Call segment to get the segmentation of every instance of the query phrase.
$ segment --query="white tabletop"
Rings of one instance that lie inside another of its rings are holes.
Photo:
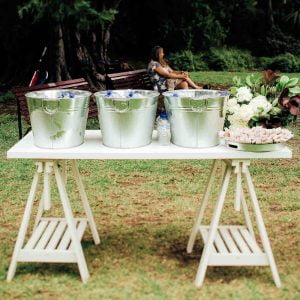
[[[103,145],[100,130],[87,130],[85,134],[85,140],[83,144],[77,147],[65,149],[43,149],[35,146],[33,142],[33,136],[31,132],[11,148],[7,153],[7,158],[38,159],[253,159],[276,158],[292,158],[292,152],[287,146],[278,151],[266,152],[248,152],[233,150],[221,145],[209,148],[186,148],[177,146],[172,144],[169,146],[160,146],[157,141],[156,132],[153,133],[153,139],[152,143],[144,147],[129,149],[120,149],[110,148]]]

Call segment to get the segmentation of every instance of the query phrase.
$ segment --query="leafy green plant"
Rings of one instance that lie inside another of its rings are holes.
[[[274,57],[272,58],[261,58],[260,61],[262,67],[266,69],[278,70],[284,72],[296,72],[300,71],[300,57],[294,55],[290,53],[286,53]]]
[[[174,69],[179,70],[195,71],[206,70],[208,69],[208,67],[204,60],[203,54],[199,53],[197,54],[193,54],[191,50],[186,50],[184,51],[172,54],[169,57],[170,62]]]
[[[233,48],[211,48],[207,54],[206,59],[210,69],[218,70],[223,71],[241,71],[247,69],[253,69],[254,65],[254,59],[251,55],[249,51]]]

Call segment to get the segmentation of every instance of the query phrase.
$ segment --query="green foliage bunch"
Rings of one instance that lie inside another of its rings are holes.
[[[210,69],[221,71],[242,71],[246,69],[253,69],[254,65],[255,65],[254,60],[249,51],[235,48],[211,48],[208,53],[206,59],[208,65]]]
[[[170,62],[173,68],[177,70],[196,71],[201,71],[206,70],[209,68],[204,60],[204,55],[201,53],[193,54],[193,52],[189,50],[184,50],[186,51],[183,51],[171,54],[169,57]]]
[[[263,69],[267,69],[278,70],[282,72],[299,72],[300,70],[300,56],[296,56],[290,53],[284,53],[286,54],[281,54],[274,57],[269,58],[263,57],[259,59],[259,63],[260,65]]]
[[[76,26],[85,29],[89,29],[92,25],[103,24],[112,22],[117,11],[112,9],[100,9],[93,5],[92,1],[88,0],[61,1],[59,0],[28,0],[23,4],[19,7],[18,11],[21,18],[27,15],[33,18],[33,22],[38,22],[44,19],[47,19],[59,23],[66,21],[75,21]]]

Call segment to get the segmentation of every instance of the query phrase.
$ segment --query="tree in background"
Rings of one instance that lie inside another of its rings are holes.
[[[67,80],[74,76],[84,76],[88,81],[93,90],[99,88],[104,80],[104,64],[108,61],[107,50],[110,38],[110,29],[117,13],[117,9],[121,0],[110,1],[68,0],[63,1],[59,0],[28,0],[18,8],[19,14],[21,18],[31,18],[33,23],[42,24],[47,27],[49,34],[48,38],[50,56],[55,59],[53,66],[49,65],[52,70],[52,77],[53,81]]]
[[[295,55],[300,55],[300,0],[197,0],[142,0],[0,0],[0,81],[15,84],[29,82],[34,69],[33,65],[38,59],[45,45],[50,45],[45,62],[52,81],[85,76],[94,89],[100,87],[105,75],[105,65],[111,58],[141,60],[146,65],[151,47],[157,44],[161,45],[169,52],[181,52],[187,49],[189,53],[206,52],[212,47],[230,47],[246,49],[256,56],[273,56],[288,52]]]
[[[212,10],[209,1],[179,0],[171,0],[167,1],[155,0],[123,0],[120,6],[120,11],[112,29],[112,38],[110,50],[111,54],[116,56],[125,55],[132,55],[134,49],[134,56],[139,59],[144,59],[150,55],[151,48],[155,45],[162,45],[168,51],[192,50],[193,51],[209,49],[209,47],[222,45],[227,33],[227,29],[222,27],[217,17],[216,12]]]

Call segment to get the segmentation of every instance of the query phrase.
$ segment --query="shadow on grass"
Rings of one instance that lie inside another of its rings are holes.
[[[186,248],[188,237],[181,227],[173,227],[169,231],[164,228],[141,228],[128,231],[128,228],[115,228],[109,233],[102,234],[101,238],[102,240],[100,245],[94,245],[91,239],[83,242],[84,251],[91,273],[93,273],[98,269],[104,268],[113,260],[121,268],[130,263],[145,267],[145,273],[150,261],[154,264],[152,267],[157,267],[164,261],[166,265],[175,264],[180,268],[180,272],[185,273],[188,278],[193,281],[196,275],[196,272],[199,265],[203,248],[203,243],[201,239],[197,238],[192,254],[187,254]],[[242,277],[253,280],[259,277],[261,282],[273,285],[272,276],[269,267],[264,268],[252,266],[223,267],[208,267],[206,275],[206,279],[212,282],[220,282],[229,283],[234,282]],[[72,267],[67,267],[63,268],[63,266],[51,267],[51,272],[55,272],[59,273],[66,272],[71,272],[72,276],[78,276],[78,271],[75,265]],[[169,272],[168,267],[162,272]],[[166,234],[161,235],[162,231]]]

